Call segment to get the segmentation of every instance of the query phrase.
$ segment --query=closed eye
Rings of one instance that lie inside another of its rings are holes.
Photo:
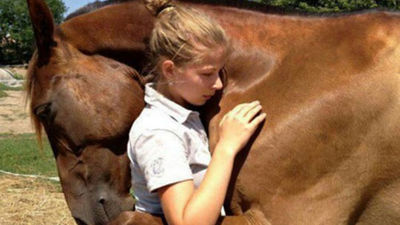
[[[203,76],[212,76],[214,74],[212,73],[202,73]]]
[[[35,107],[33,111],[36,116],[43,120],[44,119],[48,118],[49,114],[50,116],[51,110],[51,103],[44,103],[46,104],[42,104],[36,107]]]

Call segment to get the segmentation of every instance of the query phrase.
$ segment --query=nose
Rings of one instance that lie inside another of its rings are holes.
[[[100,196],[98,200],[99,203],[101,204],[105,204],[106,202],[106,197],[104,196]]]
[[[218,73],[215,80],[215,81],[213,85],[213,89],[218,90],[222,89],[223,88],[223,84],[221,79]]]
[[[79,225],[87,225],[87,223],[86,223],[82,220],[78,218],[74,217],[75,222]]]

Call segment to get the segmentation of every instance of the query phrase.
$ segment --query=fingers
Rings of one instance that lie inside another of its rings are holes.
[[[250,122],[250,126],[254,127],[258,126],[261,122],[265,120],[266,116],[266,113],[261,113],[261,114],[257,116]]]
[[[233,108],[229,113],[234,114],[239,114],[242,110],[242,109],[248,105],[250,103],[244,103],[240,104]]]
[[[247,113],[246,111],[243,117],[244,120],[248,122],[250,121],[261,111],[262,107],[262,106],[258,104],[253,106],[252,106],[248,108]]]
[[[233,109],[231,111],[224,115],[220,122],[220,126],[227,118],[234,118],[239,120],[245,123],[249,124],[252,119],[261,111],[262,107],[259,101],[252,101],[254,102],[247,103],[243,103],[238,105]]]
[[[260,123],[265,120],[267,114],[261,113],[262,107],[259,101],[253,101],[255,102],[241,104],[237,106],[228,113],[224,115],[220,122],[219,127],[219,143],[222,143],[222,146],[227,145],[235,154],[238,152],[244,147],[251,137],[256,130]]]
[[[224,115],[219,124],[221,126],[228,117],[233,117],[233,118],[237,116],[242,109],[243,108],[250,103],[243,103],[241,104],[240,104],[236,106],[230,111]]]
[[[258,101],[254,101],[249,103],[244,103],[243,105],[237,113],[238,113],[238,116],[243,117],[245,117],[247,113],[255,107],[256,107],[260,105],[260,102]]]

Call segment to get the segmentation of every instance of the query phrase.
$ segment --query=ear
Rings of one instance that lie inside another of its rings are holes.
[[[51,48],[57,45],[53,38],[54,29],[54,24],[53,17],[51,13],[44,0],[27,0],[30,16],[32,23],[35,36],[38,53],[39,57],[38,58],[38,65],[39,67],[48,63],[51,55]]]
[[[161,67],[162,76],[169,81],[174,80],[175,76],[175,72],[177,68],[176,67],[173,61],[169,60],[166,60],[162,62]]]

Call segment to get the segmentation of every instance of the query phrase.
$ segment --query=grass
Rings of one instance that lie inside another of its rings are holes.
[[[0,169],[10,172],[22,174],[33,174],[47,176],[57,176],[55,161],[52,151],[49,145],[47,140],[43,140],[43,150],[40,150],[37,143],[35,134],[22,134],[18,135],[4,134],[0,134]]]
[[[24,90],[24,87],[23,86],[17,87],[11,87],[6,85],[2,83],[0,83],[0,91],[5,91],[9,90],[18,91]]]
[[[5,97],[9,96],[4,92],[4,91],[0,89],[0,98]]]
[[[25,77],[21,74],[17,73],[13,73],[13,77],[18,80],[23,80],[24,78]]]
[[[19,87],[10,87],[2,83],[0,83],[0,98],[5,97],[7,97],[8,96],[7,93],[4,92],[10,90],[15,91],[20,91],[24,90],[24,87],[23,86]]]

